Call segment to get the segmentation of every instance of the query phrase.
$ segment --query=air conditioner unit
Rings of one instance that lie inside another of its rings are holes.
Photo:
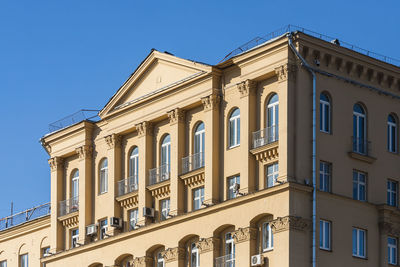
[[[251,266],[259,266],[263,264],[264,263],[264,259],[263,255],[259,254],[257,255],[255,255],[251,256]]]
[[[155,209],[151,208],[144,207],[143,210],[143,216],[146,217],[154,217],[154,210]]]
[[[86,235],[88,236],[92,236],[97,234],[97,225],[95,224],[90,225],[86,226]]]
[[[110,226],[117,228],[122,228],[122,222],[121,218],[113,217],[111,217],[110,220]]]

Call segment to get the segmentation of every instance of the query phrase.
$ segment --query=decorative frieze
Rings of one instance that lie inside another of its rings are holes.
[[[278,78],[278,82],[283,82],[288,80],[292,82],[294,82],[296,77],[297,66],[293,64],[285,64],[275,68],[275,72]]]
[[[116,134],[112,134],[104,137],[106,142],[109,149],[112,149],[116,147],[121,145],[122,136]]]
[[[205,177],[204,168],[203,168],[196,170],[186,174],[181,175],[180,177],[184,182],[184,184],[190,187],[194,187],[196,186],[203,185],[205,181]]]
[[[153,126],[151,122],[145,121],[146,122],[139,123],[135,125],[138,133],[138,136],[141,137],[147,135],[153,135]]]
[[[182,259],[180,260],[184,260],[185,258],[185,250],[184,248],[177,247],[173,248],[169,248],[160,253],[163,257],[166,263],[176,261]]]
[[[167,113],[169,118],[170,124],[171,125],[175,124],[179,122],[183,122],[184,121],[184,117],[185,113],[182,109],[176,108],[168,112]]]
[[[238,91],[240,92],[241,97],[245,97],[249,95],[250,93],[254,94],[257,84],[255,81],[247,79],[248,80],[246,80],[242,82],[237,84]]]
[[[82,146],[75,149],[75,150],[78,155],[80,160],[86,159],[92,157],[93,147],[89,145],[84,145]]]
[[[136,257],[133,261],[134,265],[132,266],[137,267],[145,267],[152,263],[153,259],[152,258],[147,256],[142,256],[144,257]]]
[[[278,233],[283,231],[292,230],[296,230],[303,231],[307,230],[310,226],[310,221],[301,217],[295,216],[286,216],[284,217],[279,217],[271,222],[271,226],[273,233]]]
[[[220,102],[220,95],[216,94],[218,93],[214,93],[210,95],[202,98],[201,99],[204,109],[204,111],[212,110],[217,108]]]
[[[118,196],[116,200],[120,203],[121,207],[128,209],[137,207],[138,205],[138,193],[139,192],[135,191],[128,194],[119,197]]]
[[[205,253],[211,251],[218,250],[220,242],[220,238],[210,237],[208,238],[201,238],[197,243],[196,241],[196,246],[199,250],[200,253]]]
[[[258,232],[256,228],[248,227],[246,228],[240,228],[234,232],[233,236],[235,244],[241,243],[246,241],[255,240],[257,237],[257,232]]]
[[[64,161],[64,159],[60,157],[52,157],[54,158],[50,158],[48,161],[49,164],[52,172],[58,170],[58,169],[63,167]]]
[[[150,190],[152,197],[159,198],[161,198],[166,197],[170,195],[170,181],[169,180],[153,185],[146,187]]]
[[[71,216],[67,215],[67,216],[60,217],[59,219],[64,227],[70,228],[77,227],[79,223],[79,217],[77,213],[76,213]]]
[[[279,152],[278,148],[279,146],[278,142],[275,142],[273,143],[253,149],[250,152],[257,158],[255,159],[265,164],[277,160],[279,157]]]

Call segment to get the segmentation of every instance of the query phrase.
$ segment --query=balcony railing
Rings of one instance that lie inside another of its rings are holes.
[[[355,136],[351,137],[352,143],[352,150],[355,154],[356,153],[363,155],[368,156],[370,155],[370,148],[371,142],[364,138],[354,137]]]
[[[138,190],[137,180],[137,176],[135,175],[136,176],[132,176],[117,182],[117,195],[118,197]]]
[[[231,254],[229,254],[224,256],[216,258],[215,261],[215,267],[235,267],[235,255]]]
[[[200,168],[204,167],[204,152],[200,152],[195,154],[194,154],[184,158],[182,158],[182,174],[184,174]]]
[[[257,148],[268,144],[279,140],[278,131],[278,125],[274,125],[260,130],[255,132],[253,132],[253,148]]]
[[[46,203],[26,210],[0,219],[0,231],[2,231],[15,226],[40,218],[50,215],[51,209],[51,205],[50,203]]]
[[[59,216],[62,216],[79,210],[79,199],[78,197],[74,197],[63,201],[60,201],[59,206]]]
[[[153,185],[170,179],[170,168],[168,164],[165,164],[153,169],[150,169],[149,172],[149,185]]]

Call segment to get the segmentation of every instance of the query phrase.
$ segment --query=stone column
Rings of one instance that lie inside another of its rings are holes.
[[[166,267],[184,267],[185,259],[185,250],[184,248],[176,247],[174,248],[169,248],[162,252],[162,255],[164,259]]]
[[[145,121],[136,125],[137,132],[139,137],[139,145],[138,143],[139,151],[139,163],[138,196],[139,202],[138,206],[139,216],[139,225],[144,225],[148,223],[147,218],[143,216],[143,208],[146,207],[151,208],[152,204],[152,198],[150,193],[145,189],[148,184],[148,172],[153,166],[153,125],[149,122]]]
[[[108,209],[110,212],[109,217],[116,217],[121,218],[122,215],[121,210],[122,208],[116,200],[117,193],[116,186],[117,181],[123,179],[121,176],[121,136],[116,134],[112,134],[105,137],[106,142],[108,147],[107,155],[108,163],[108,183],[107,204],[109,205]],[[116,231],[120,231],[120,229],[112,228],[114,227],[109,227],[109,234],[114,235]]]
[[[235,244],[236,255],[241,255],[235,258],[235,266],[250,266],[250,262],[251,256],[256,254],[256,242],[258,229],[249,227],[245,228],[240,228],[233,233],[234,240]]]
[[[182,164],[181,163],[184,155],[185,141],[184,137],[185,131],[184,126],[184,112],[180,109],[177,108],[173,110],[168,112],[168,116],[170,121],[171,151],[171,164],[170,169],[171,173],[170,180],[170,188],[171,192],[170,197],[170,215],[178,215],[184,213],[184,188],[183,181],[181,181],[179,177],[181,169]]]
[[[214,264],[215,258],[219,256],[218,249],[219,251],[220,240],[219,238],[211,237],[209,238],[202,238],[197,242],[196,243],[197,248],[198,246],[200,256],[200,260],[201,266],[214,266]]]
[[[51,170],[51,222],[50,243],[50,247],[52,252],[54,253],[64,249],[64,230],[62,224],[58,221],[59,211],[59,205],[60,201],[64,200],[63,188],[64,160],[59,157],[54,157],[48,160]]]
[[[84,145],[75,149],[79,157],[79,216],[78,214],[79,222],[79,243],[85,243],[86,239],[86,231],[85,227],[92,223],[92,187],[93,189],[92,180],[92,154],[93,148],[89,145]]]
[[[204,204],[215,204],[219,202],[219,144],[219,127],[220,129],[219,120],[219,116],[220,108],[219,110],[220,97],[216,90],[214,93],[208,96],[201,99],[203,104],[205,115],[204,119],[205,127],[205,183]]]
[[[241,142],[240,147],[242,159],[241,161],[242,163],[240,167],[240,193],[246,193],[254,191],[257,183],[256,178],[256,162],[254,156],[249,155],[252,148],[252,134],[256,129],[256,116],[257,118],[256,109],[256,95],[257,85],[255,81],[247,80],[236,85],[240,94],[240,98],[241,106],[240,112],[241,120],[240,126]]]

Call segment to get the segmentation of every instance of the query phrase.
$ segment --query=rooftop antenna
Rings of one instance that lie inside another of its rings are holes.
[[[11,202],[10,217],[10,224],[12,227],[13,223],[13,216],[12,218],[13,212],[13,202]]]

